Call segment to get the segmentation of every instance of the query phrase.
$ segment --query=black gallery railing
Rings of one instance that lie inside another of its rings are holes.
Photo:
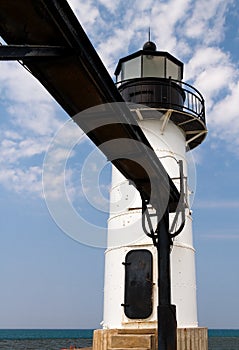
[[[140,78],[121,81],[116,84],[123,97],[126,102],[130,102],[138,104],[143,104],[152,108],[159,108],[171,109],[187,113],[201,120],[206,125],[205,116],[205,106],[203,97],[199,91],[188,83],[172,79],[154,78],[148,77],[146,78]]]

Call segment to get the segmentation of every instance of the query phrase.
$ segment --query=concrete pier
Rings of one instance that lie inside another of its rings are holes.
[[[158,350],[157,337],[157,329],[104,329],[102,330],[94,330],[93,346],[93,350]],[[208,333],[207,328],[196,327],[194,328],[177,328],[177,350],[208,350]]]

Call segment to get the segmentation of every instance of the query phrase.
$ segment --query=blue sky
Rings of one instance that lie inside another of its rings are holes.
[[[95,172],[92,159],[85,163],[94,148],[74,127],[68,134],[68,117],[34,78],[15,62],[0,62],[0,164],[0,253],[0,328],[98,328],[102,319],[103,289],[104,249],[86,244],[90,233],[82,225],[80,232],[80,243],[70,238],[57,224],[49,213],[42,188],[42,174],[44,158],[51,142],[56,145],[56,134],[59,129],[64,131],[67,140],[79,136],[79,141],[70,154],[66,169],[66,187],[71,203],[82,218],[92,226],[98,224],[104,236],[107,218],[107,192],[110,180],[110,166],[106,166],[102,172],[98,183],[94,184],[95,178],[87,175]],[[162,1],[150,0],[132,1],[92,0],[71,0],[69,2],[111,75],[119,58],[140,49],[147,38],[148,28],[150,24],[152,40],[156,42],[158,49],[170,52],[185,63],[185,80],[200,90],[206,99],[208,134],[206,141],[193,152],[197,177],[196,192],[193,206],[194,228],[194,240],[196,251],[199,324],[211,328],[238,328],[239,292],[238,256],[239,238],[238,220],[239,212],[238,165],[239,151],[239,69],[238,56],[239,34],[239,12],[236,0],[170,0]],[[101,190],[106,201],[97,201],[97,187]],[[48,178],[54,186],[60,178],[51,176]],[[63,154],[64,145],[56,150],[58,155]],[[82,177],[84,166],[91,170]],[[56,195],[53,185],[51,196]]]

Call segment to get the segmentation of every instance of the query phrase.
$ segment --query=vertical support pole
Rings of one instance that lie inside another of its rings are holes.
[[[156,232],[158,237],[156,245],[157,250],[158,268],[158,336],[158,350],[177,350],[177,331],[176,310],[176,306],[171,304],[171,292],[170,269],[170,252],[171,240],[169,232],[169,213],[168,208],[158,223]]]

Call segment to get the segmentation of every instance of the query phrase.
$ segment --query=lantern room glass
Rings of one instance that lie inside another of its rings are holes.
[[[180,80],[181,75],[181,71],[179,66],[175,63],[168,59],[166,61],[166,78],[171,78],[176,80]]]
[[[123,63],[122,66],[121,76],[121,80],[124,80],[136,78],[140,78],[141,76],[141,56],[139,56]]]
[[[149,77],[164,78],[165,76],[165,57],[148,55],[143,55],[143,65],[142,77]]]
[[[163,55],[161,56],[157,55],[148,55],[142,54],[137,57],[127,60],[129,61],[122,62],[121,69],[118,77],[117,75],[117,81],[119,80],[121,81],[138,78],[144,78],[148,77],[172,79],[177,80],[181,80],[181,67],[176,63],[171,60],[167,57]]]

